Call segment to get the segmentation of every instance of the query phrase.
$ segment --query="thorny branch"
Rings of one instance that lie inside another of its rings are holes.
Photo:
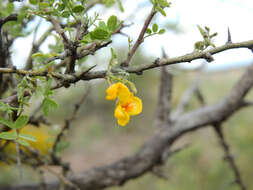
[[[150,139],[140,148],[138,152],[108,165],[91,169],[77,175],[68,178],[71,182],[75,184],[81,189],[89,190],[90,189],[94,190],[106,188],[106,187],[122,185],[129,180],[136,178],[152,170],[152,168],[161,163],[162,156],[165,150],[166,150],[179,138],[183,135],[189,132],[218,123],[224,122],[236,112],[243,107],[242,101],[253,86],[253,65],[251,65],[242,76],[238,82],[234,86],[228,94],[228,95],[215,104],[202,107],[184,114],[183,114],[172,123],[171,122],[170,127],[166,126],[162,127],[162,129],[158,129]],[[5,187],[4,190],[33,190],[37,188],[37,185],[19,185],[21,186]],[[47,190],[55,189],[60,186],[58,182],[47,183]]]
[[[222,126],[219,124],[214,124],[213,127],[215,131],[217,136],[219,139],[221,147],[222,147],[225,154],[225,159],[228,163],[234,174],[235,178],[234,184],[235,183],[239,186],[241,190],[246,190],[246,187],[242,180],[241,174],[238,167],[235,162],[234,158],[230,151],[230,148],[228,144],[225,139],[224,132],[223,134]]]
[[[223,150],[225,155],[224,159],[228,162],[234,174],[235,178],[234,183],[235,183],[239,186],[241,190],[246,190],[246,187],[242,180],[241,174],[238,167],[235,162],[234,158],[231,152],[230,153],[230,148],[228,143],[226,141],[225,136],[223,130],[222,123],[214,123],[212,126],[220,142],[220,144]],[[205,100],[200,91],[198,91],[199,93],[197,94],[199,102],[205,105]],[[251,105],[245,104],[245,106],[249,106]]]

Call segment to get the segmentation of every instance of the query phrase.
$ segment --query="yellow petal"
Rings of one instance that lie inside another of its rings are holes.
[[[125,110],[127,111],[129,115],[136,115],[141,113],[142,111],[142,100],[139,98],[135,96],[132,98],[132,100],[127,106],[128,109]]]
[[[117,82],[118,86],[118,95],[119,101],[123,102],[128,101],[129,98],[133,96],[131,92],[129,90],[127,86],[119,82],[118,84]]]
[[[115,110],[114,115],[116,119],[117,117],[117,121],[119,125],[124,126],[129,122],[130,118],[129,114],[120,106],[122,105],[118,105]]]
[[[107,96],[106,97],[107,100],[115,100],[117,98],[118,90],[118,83],[111,85],[106,91]]]

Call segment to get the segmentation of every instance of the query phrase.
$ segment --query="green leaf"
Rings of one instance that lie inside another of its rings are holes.
[[[37,142],[37,140],[34,136],[27,134],[20,134],[18,135],[21,139],[22,138],[29,141],[36,142]]]
[[[38,2],[38,0],[29,0],[30,4],[36,5]]]
[[[9,2],[8,4],[7,2],[6,11],[9,13],[7,14],[11,14],[14,10],[14,4]]]
[[[67,18],[70,16],[70,12],[68,11],[63,11],[61,14],[62,17]]]
[[[42,9],[50,7],[50,4],[46,2],[40,2],[39,4],[39,8]]]
[[[74,5],[73,12],[76,13],[81,13],[84,9],[85,8],[81,5],[76,5],[75,7]]]
[[[152,30],[149,28],[147,28],[146,33],[148,34],[152,34]]]
[[[32,58],[40,57],[44,57],[44,54],[39,52],[37,53],[32,54]]]
[[[100,21],[99,23],[99,27],[105,30],[107,30],[107,27],[104,21]]]
[[[115,0],[105,0],[105,5],[107,8],[112,6],[115,2]]]
[[[92,39],[105,40],[109,38],[110,37],[110,33],[106,30],[102,28],[98,27],[96,28],[95,28],[93,32],[90,33]]]
[[[23,127],[28,123],[29,119],[29,117],[25,115],[22,115],[18,117],[18,118],[14,123],[14,127],[12,128],[18,129]]]
[[[121,1],[122,0],[118,0],[118,2],[120,9],[121,12],[124,12],[124,8]]]
[[[166,13],[161,7],[157,6],[156,9],[164,16],[166,16]]]
[[[51,78],[50,77],[47,81],[45,88],[45,93],[44,94],[46,97],[49,96],[53,95],[53,91],[51,89],[53,79]]]
[[[57,103],[53,100],[47,97],[43,100],[42,106],[42,110],[44,114],[45,115],[47,116],[49,112],[49,110],[54,109],[56,109],[58,107]]]
[[[9,127],[10,128],[14,127],[13,126],[13,125],[12,121],[10,121],[0,117],[0,123],[1,123]]]
[[[58,5],[57,10],[59,11],[63,11],[65,8],[65,4],[62,3]]]
[[[112,17],[111,15],[107,21],[107,26],[110,31],[115,31],[117,28],[117,17],[114,15],[112,15]]]
[[[30,146],[30,145],[27,141],[20,139],[18,139],[17,142],[21,145],[26,146]]]
[[[16,133],[10,132],[1,132],[0,134],[0,138],[8,140],[14,140],[18,137]]]
[[[162,7],[169,7],[171,3],[170,3],[166,0],[157,0],[158,4]]]
[[[157,32],[158,30],[158,26],[155,22],[152,27],[153,32]]]
[[[158,33],[159,34],[163,34],[167,31],[164,29],[160,29]]]

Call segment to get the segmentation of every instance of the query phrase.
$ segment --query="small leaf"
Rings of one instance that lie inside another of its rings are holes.
[[[164,16],[166,16],[166,13],[161,7],[157,6],[156,9]]]
[[[30,146],[30,145],[27,141],[20,139],[18,139],[17,142],[21,145],[26,146]]]
[[[158,33],[159,34],[163,34],[167,31],[164,29],[160,29]]]
[[[7,14],[11,14],[14,10],[14,4],[9,2],[8,4],[7,2],[6,11],[9,13]]]
[[[59,11],[63,11],[65,8],[65,4],[62,3],[58,5],[57,10]]]
[[[157,0],[158,4],[162,7],[169,7],[171,3],[170,3],[166,0]]]
[[[152,27],[153,32],[157,32],[158,30],[158,26],[155,22]]]
[[[10,132],[1,132],[0,134],[0,138],[8,140],[14,140],[18,137],[16,133]]]
[[[115,0],[105,0],[105,5],[107,8],[111,6],[115,3]]]
[[[29,117],[25,115],[22,115],[18,117],[18,118],[14,123],[14,127],[12,128],[18,129],[23,127],[28,123],[29,119]]]
[[[124,12],[124,8],[121,1],[122,0],[118,0],[118,2],[120,9],[121,12]]]
[[[9,127],[10,128],[14,127],[13,126],[13,125],[12,121],[10,121],[0,117],[0,123],[1,123]]]
[[[61,14],[62,17],[67,18],[70,16],[70,12],[68,11],[63,11]]]
[[[40,9],[42,9],[50,7],[50,4],[46,2],[40,2],[39,5]]]
[[[81,5],[76,5],[75,7],[74,5],[73,12],[76,13],[81,13],[84,9],[85,8]]]
[[[110,36],[109,32],[103,29],[103,28],[98,27],[96,28],[95,28],[93,32],[90,33],[92,39],[104,40],[109,38]]]
[[[43,100],[42,106],[42,110],[44,114],[45,115],[47,116],[49,112],[50,109],[56,109],[58,106],[58,104],[53,100],[47,97]]]
[[[117,28],[117,17],[114,15],[112,15],[112,17],[111,15],[107,21],[107,26],[110,31],[115,31]]]
[[[99,23],[99,27],[105,30],[107,30],[107,27],[104,21],[100,21]]]
[[[148,34],[152,34],[152,30],[149,28],[147,28],[146,33]]]
[[[21,139],[22,138],[29,141],[36,142],[37,142],[37,140],[34,136],[27,134],[20,134],[18,135]]]
[[[47,96],[51,96],[53,93],[53,91],[51,89],[53,79],[51,78],[50,77],[47,81],[45,88],[45,90],[44,94],[47,98]]]
[[[36,5],[38,2],[38,0],[29,0],[30,4]]]
[[[32,58],[40,57],[44,57],[44,54],[42,53],[34,53],[33,55],[32,53]]]

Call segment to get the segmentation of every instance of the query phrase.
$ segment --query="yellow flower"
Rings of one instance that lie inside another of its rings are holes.
[[[37,142],[29,141],[28,142],[32,148],[38,151],[41,155],[45,156],[49,155],[50,152],[53,146],[54,138],[52,134],[51,136],[48,132],[48,127],[46,126],[39,126],[39,127],[28,124],[19,131],[19,133],[31,135],[37,139]],[[15,160],[16,154],[16,147],[14,142],[12,141],[10,141],[4,148],[4,153],[9,156],[14,158]],[[24,146],[20,146],[23,151],[28,153],[29,151]],[[1,145],[5,144],[6,140],[2,140],[0,144]]]
[[[124,126],[129,123],[130,117],[131,116],[136,115],[142,112],[142,103],[141,99],[133,95],[125,85],[119,82],[110,86],[106,91],[107,94],[106,99],[109,100],[116,100],[114,99],[118,98],[118,103],[114,113],[115,118],[117,118],[117,121],[119,125]]]
[[[107,94],[106,99],[109,100],[114,100],[118,97],[119,99],[123,99],[131,95],[131,93],[127,87],[128,86],[126,86],[120,82],[119,82],[117,83],[116,83],[110,86],[106,91]]]

